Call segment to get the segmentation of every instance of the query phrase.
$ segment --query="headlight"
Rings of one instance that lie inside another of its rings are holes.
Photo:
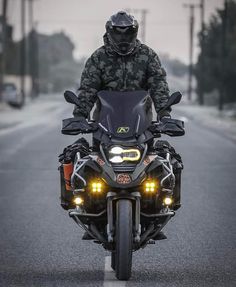
[[[140,158],[141,154],[139,150],[134,148],[130,149],[125,149],[121,147],[117,146],[113,147],[109,150],[109,161],[113,163],[121,163],[125,161],[138,161]]]

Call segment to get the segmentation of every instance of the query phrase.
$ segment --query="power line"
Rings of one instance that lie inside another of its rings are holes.
[[[79,25],[94,26],[100,25],[104,26],[104,20],[97,20],[75,19],[40,19],[40,25],[62,24],[76,25]],[[150,21],[147,23],[160,26],[174,26],[172,27],[179,26],[185,26],[187,22],[185,21],[180,20],[176,21],[171,21],[173,22],[167,21]],[[14,20],[15,23],[19,23],[20,22],[20,18],[17,19],[16,16]],[[31,1],[33,0],[28,0]]]

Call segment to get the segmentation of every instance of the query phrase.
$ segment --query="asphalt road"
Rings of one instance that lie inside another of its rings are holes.
[[[114,279],[114,275],[108,268],[109,254],[98,245],[81,240],[82,232],[59,205],[59,180],[57,156],[66,145],[74,141],[75,137],[64,136],[60,134],[60,119],[70,116],[70,108],[66,109],[62,114],[42,115],[46,121],[30,126],[21,127],[3,133],[0,129],[0,286],[44,286],[87,286],[159,286],[222,286],[231,287],[236,286],[236,222],[235,217],[236,195],[236,144],[225,138],[218,133],[205,128],[192,121],[186,122],[186,129],[187,133],[185,137],[170,140],[182,155],[185,165],[183,180],[182,200],[183,206],[165,228],[165,233],[169,238],[154,245],[150,245],[134,254],[132,278],[127,282],[118,282]]]

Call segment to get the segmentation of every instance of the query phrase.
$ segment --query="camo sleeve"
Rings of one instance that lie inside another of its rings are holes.
[[[79,106],[75,106],[73,113],[74,117],[81,116],[83,116],[87,118],[97,99],[97,93],[100,89],[101,85],[101,72],[98,65],[99,61],[98,57],[98,53],[95,51],[92,55],[87,61],[84,69],[81,76],[80,86],[78,90],[78,97],[80,105]]]
[[[165,105],[169,98],[169,88],[166,79],[166,73],[164,69],[161,65],[160,59],[159,58],[155,52],[151,49],[149,50],[149,55],[147,83],[149,92],[154,104],[155,109],[156,111],[163,107]]]

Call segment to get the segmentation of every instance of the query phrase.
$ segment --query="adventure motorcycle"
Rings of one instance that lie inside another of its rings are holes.
[[[131,277],[132,252],[163,238],[161,231],[180,206],[180,187],[182,164],[181,158],[167,141],[154,140],[164,134],[171,136],[184,136],[184,123],[180,120],[165,118],[161,121],[152,121],[151,110],[148,106],[149,98],[147,91],[118,92],[102,91],[97,94],[100,107],[99,113],[95,122],[88,122],[80,118],[71,118],[63,120],[62,134],[77,135],[81,133],[92,133],[94,145],[90,146],[84,138],[78,140],[72,145],[67,147],[59,157],[61,164],[60,168],[61,178],[61,206],[68,211],[70,217],[87,232],[84,239],[90,239],[99,244],[111,252],[111,267],[115,270],[117,279],[127,280]],[[158,112],[162,112],[180,101],[182,95],[176,91],[169,99],[165,107]],[[67,102],[78,105],[78,98],[71,91],[66,91],[64,95]]]

